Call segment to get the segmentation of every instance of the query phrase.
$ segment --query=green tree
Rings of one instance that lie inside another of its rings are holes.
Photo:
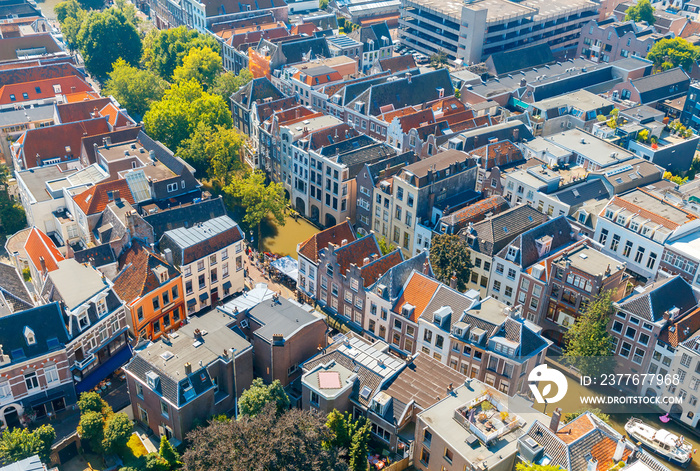
[[[228,104],[230,97],[242,87],[253,79],[252,73],[247,69],[243,68],[237,76],[233,71],[228,71],[217,76],[214,82],[212,93],[221,96]]]
[[[524,461],[516,464],[515,471],[561,471],[560,467],[556,465],[547,465],[537,464],[530,462]]]
[[[135,26],[127,20],[125,14],[115,8],[111,8],[102,12],[93,11],[88,14],[77,36],[77,42],[86,67],[89,72],[100,80],[106,79],[114,63],[120,58],[132,65],[138,64],[142,53],[142,42],[139,34]]]
[[[682,185],[686,183],[688,181],[689,177],[684,177],[676,175],[673,175],[673,173],[669,171],[667,171],[663,173],[663,179],[668,180],[678,185]]]
[[[120,454],[125,450],[129,439],[133,430],[133,424],[127,415],[123,413],[118,413],[110,416],[104,426],[104,438],[102,444],[105,451],[112,454]]]
[[[370,423],[365,419],[358,429],[353,434],[349,452],[349,462],[350,468],[354,471],[367,471],[368,467],[368,460],[367,458],[369,450],[370,430]]]
[[[145,466],[144,464],[145,471],[170,471],[171,468],[167,460],[166,460],[156,453],[149,453],[145,458]]]
[[[104,418],[101,413],[92,411],[81,413],[79,424],[77,430],[80,437],[88,442],[95,453],[102,453],[102,444],[104,437]]]
[[[579,416],[587,412],[592,413],[608,425],[612,425],[611,419],[609,415],[604,413],[598,408],[587,408],[583,407],[576,410],[576,411],[564,414],[563,418],[566,424],[576,419]]]
[[[183,141],[181,146],[177,151],[178,155],[195,168],[197,175],[201,178],[205,175],[224,186],[229,184],[234,173],[242,170],[241,152],[244,146],[244,138],[238,131],[220,126],[213,128],[200,123],[190,138]]]
[[[431,55],[430,60],[430,64],[433,68],[438,69],[444,67],[448,64],[448,60],[447,55],[444,51],[439,51],[438,53]]]
[[[470,252],[466,244],[463,239],[456,235],[446,234],[439,234],[431,238],[430,257],[430,261],[437,280],[449,285],[453,275],[456,276],[456,288],[460,291],[464,291],[469,278],[472,265],[470,258]]]
[[[111,407],[104,401],[100,395],[95,392],[85,392],[80,395],[78,402],[78,406],[82,415],[88,412],[95,412],[100,413],[104,417],[106,417],[112,413]]]
[[[347,451],[350,449],[352,437],[350,426],[350,418],[348,413],[344,414],[335,409],[328,414],[326,422],[326,426],[332,433],[332,439],[327,442],[326,446],[330,448],[334,448]]]
[[[382,255],[385,255],[392,252],[396,249],[396,246],[390,243],[386,238],[387,237],[382,236],[382,237],[378,239],[378,244],[382,253]]]
[[[606,372],[610,369],[610,358],[612,347],[612,338],[607,328],[613,311],[612,300],[612,293],[609,289],[601,292],[582,310],[574,323],[564,335],[565,346],[564,355],[579,371],[583,375],[597,375]]]
[[[332,432],[325,426],[323,415],[292,408],[279,416],[274,407],[270,405],[256,417],[243,416],[239,419],[224,423],[216,422],[194,430],[187,436],[188,446],[182,458],[185,471],[243,471],[258,470],[279,471],[283,470],[324,471],[347,471],[347,464],[340,458],[336,449],[328,449],[323,445],[330,440]]]
[[[143,21],[138,17],[138,11],[133,3],[129,2],[126,0],[115,0],[115,8],[122,12],[128,21],[138,28],[139,24]]]
[[[133,66],[120,58],[114,63],[108,79],[102,90],[103,95],[112,95],[137,121],[142,118],[152,103],[161,99],[168,84],[156,74],[148,70],[143,70]]]
[[[629,7],[625,12],[625,21],[631,20],[637,22],[646,21],[649,25],[653,25],[656,20],[654,13],[655,11],[649,0],[639,0],[637,3]]]
[[[273,404],[278,415],[282,413],[289,408],[290,401],[279,380],[275,380],[271,385],[264,385],[262,378],[255,378],[250,388],[244,391],[239,400],[239,409],[241,414],[247,416],[254,417],[261,413],[267,404]]]
[[[43,425],[34,431],[22,428],[18,428],[6,429],[0,436],[0,464],[7,465],[38,454],[43,462],[50,461],[51,447],[56,437],[53,427],[49,425]]]
[[[222,72],[223,68],[222,59],[219,53],[215,52],[208,46],[199,48],[191,48],[183,59],[182,64],[176,68],[173,74],[173,78],[175,82],[185,81],[194,79],[201,84],[206,91],[213,86],[216,77]]]
[[[169,465],[170,469],[174,469],[180,467],[180,456],[174,449],[169,441],[164,434],[163,436],[162,434],[160,443],[159,454]]]
[[[165,93],[162,99],[153,103],[143,118],[146,132],[152,137],[162,142],[171,149],[176,149],[194,133],[200,123],[208,127],[220,126],[231,127],[232,121],[230,110],[221,97],[205,92],[200,84],[193,80],[173,84]]]
[[[653,62],[656,69],[666,70],[678,66],[683,67],[686,71],[690,71],[692,65],[700,56],[700,48],[680,37],[668,39],[663,39],[655,43],[648,54],[647,59]]]
[[[9,171],[7,167],[0,164],[0,241],[7,235],[13,234],[22,229],[26,226],[26,216],[23,207],[12,199],[11,199],[7,190],[7,180],[9,175]]]
[[[105,4],[104,0],[79,0],[80,5],[83,9],[88,10],[100,10],[104,9],[105,5]]]
[[[649,130],[647,129],[642,129],[638,134],[637,136],[637,140],[641,142],[647,142],[649,139]]]
[[[246,210],[243,221],[251,227],[256,226],[257,230],[258,247],[260,247],[260,225],[262,220],[271,214],[279,225],[285,225],[285,210],[287,203],[283,185],[279,183],[265,183],[265,176],[262,171],[256,170],[245,177],[236,179],[223,190],[238,199]]]
[[[319,0],[319,9],[324,10],[328,7],[329,1],[330,0]]]
[[[192,48],[199,48],[208,47],[218,54],[220,53],[220,46],[214,36],[201,34],[184,26],[179,27],[163,30],[153,30],[145,37],[144,44],[143,64],[148,68],[159,74],[165,80],[170,81],[176,68],[182,64],[184,58]]]
[[[80,3],[76,0],[65,0],[55,5],[54,10],[61,27],[61,31],[65,41],[71,50],[77,50],[79,47],[77,38],[81,27],[87,16],[87,11],[83,9]]]

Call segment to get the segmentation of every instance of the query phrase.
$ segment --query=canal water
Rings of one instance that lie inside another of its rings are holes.
[[[63,0],[46,0],[44,1],[37,1],[37,5],[41,10],[43,14],[47,19],[52,20],[56,20],[56,15],[54,11],[55,6]]]
[[[264,220],[261,226],[261,231],[263,235],[263,249],[268,252],[284,256],[289,255],[296,259],[297,244],[306,240],[320,230],[302,218],[295,219],[289,215],[285,218],[285,226],[280,226],[271,219]],[[247,233],[246,237],[251,236]]]
[[[629,418],[634,416],[655,427],[666,429],[677,435],[683,435],[686,441],[692,444],[693,448],[699,450],[690,465],[686,469],[696,471],[700,471],[700,439],[683,427],[672,421],[666,424],[662,424],[659,418],[664,413],[638,413],[639,405],[633,411],[630,406],[626,411],[622,405],[619,413],[611,413],[609,414],[614,429],[626,436],[624,429],[625,424]],[[582,386],[577,380],[567,375],[568,387],[566,397],[555,405],[561,408],[563,414],[575,411],[580,408],[580,402],[578,398],[581,396],[601,396],[605,394],[602,390]],[[658,460],[671,469],[679,471],[684,469],[673,465],[662,458],[658,456],[654,455]],[[550,416],[555,407],[552,405],[547,406],[546,414]],[[544,412],[544,406],[540,404],[535,404],[536,409]]]

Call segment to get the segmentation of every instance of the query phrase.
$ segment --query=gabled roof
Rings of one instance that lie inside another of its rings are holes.
[[[661,280],[646,287],[643,293],[634,293],[615,304],[618,308],[646,320],[655,322],[663,319],[664,313],[675,308],[680,310],[679,315],[683,315],[698,305],[698,296],[691,286],[680,275],[670,278]]]
[[[377,259],[372,261],[366,265],[362,266],[361,273],[365,288],[375,283],[379,277],[388,271],[392,267],[402,262],[403,258],[401,249],[397,249]]]
[[[611,196],[602,180],[603,179],[593,179],[551,194],[552,197],[568,205],[573,207],[581,205],[590,200],[596,200],[607,199]]]
[[[80,77],[75,75],[69,75],[67,76],[47,79],[31,82],[17,83],[0,87],[0,105],[4,105],[11,104],[15,102],[20,103],[24,101],[49,99],[61,94],[71,93],[88,92],[93,90],[91,86]]]
[[[414,69],[416,65],[413,55],[409,54],[402,55],[378,60],[379,67],[383,71],[388,71],[394,73],[405,71],[410,69]]]
[[[117,261],[113,250],[110,244],[102,244],[75,252],[73,258],[80,263],[84,263],[92,264],[96,267],[100,267],[118,262]]]
[[[631,81],[631,85],[640,92],[640,103],[650,103],[683,94],[689,89],[690,82],[690,78],[682,68],[678,67],[650,75]]]
[[[670,321],[659,334],[658,341],[665,343],[674,348],[696,334],[700,329],[700,308],[695,308],[689,313],[677,321]]]
[[[231,100],[239,104],[246,109],[251,109],[253,103],[260,102],[267,98],[272,98],[272,100],[277,100],[285,97],[272,83],[267,77],[261,77],[252,80],[231,96]]]
[[[184,227],[189,227],[205,221],[226,215],[226,210],[221,195],[219,197],[160,211],[144,216],[144,220],[153,228],[155,238],[158,240],[166,231]]]
[[[339,245],[344,240],[351,242],[356,239],[353,229],[347,220],[342,223],[319,232],[315,234],[305,241],[299,244],[296,252],[314,263],[318,263],[319,259],[319,251],[324,248],[328,247],[329,242]]]
[[[478,223],[474,224],[474,242],[470,245],[472,249],[482,254],[491,256],[499,251],[520,234],[549,220],[547,216],[528,205],[519,205]],[[463,229],[460,233],[463,237],[468,237],[467,229]]]
[[[378,47],[386,47],[382,42],[383,37],[387,40],[386,46],[391,46],[393,44],[390,32],[386,22],[385,21],[366,26],[364,26],[347,35],[351,38],[359,41],[363,43],[363,48],[364,52],[374,51],[378,49]],[[370,44],[372,43],[376,44],[373,46]]]
[[[59,117],[60,123],[65,123],[88,120],[96,116],[93,115],[106,105],[112,101],[109,97],[103,97],[93,100],[87,100],[70,103],[64,103],[56,104],[56,111]]]
[[[33,227],[28,236],[24,248],[27,254],[31,260],[35,268],[41,272],[41,259],[43,258],[47,272],[58,270],[58,262],[64,260],[63,256],[51,239],[43,232],[39,228]]]
[[[543,257],[560,249],[573,242],[571,233],[574,232],[568,220],[565,216],[559,216],[523,233],[512,241],[509,246],[518,248],[518,255],[514,263],[524,269],[530,266],[541,258],[539,254],[537,246],[540,239],[544,237],[551,238],[550,250]],[[505,258],[506,247],[497,254]]]
[[[339,267],[339,272],[344,275],[352,263],[361,268],[365,259],[372,260],[374,256],[381,254],[381,250],[373,233],[368,235],[354,241],[350,241],[344,245],[336,246],[333,251],[335,255],[337,263]],[[321,251],[329,249],[325,248]]]
[[[176,268],[142,246],[138,242],[134,242],[119,258],[120,272],[114,280],[113,289],[122,300],[129,303],[156,290],[162,285],[181,275]],[[167,270],[168,278],[164,283],[158,279],[154,271],[158,266]]]
[[[475,223],[483,220],[489,212],[494,215],[500,213],[509,209],[509,204],[501,195],[495,195],[483,200],[482,200],[442,217],[440,221],[454,228],[459,229],[470,223]]]
[[[73,197],[74,201],[86,215],[90,215],[102,212],[109,202],[113,200],[113,195],[115,191],[119,191],[119,196],[133,205],[135,201],[126,180],[121,179],[99,183],[88,189],[78,194]]]
[[[88,120],[32,129],[25,131],[22,148],[24,167],[28,169],[42,165],[42,161],[49,159],[60,158],[64,160],[78,159],[80,153],[82,137],[105,133],[110,131],[109,124],[104,117]]]
[[[391,309],[394,313],[400,313],[404,305],[408,304],[414,307],[410,320],[416,322],[437,292],[441,285],[438,281],[417,271],[413,271],[407,281],[401,293]]]
[[[159,241],[161,250],[168,248],[172,250],[174,265],[179,266],[184,266],[225,248],[243,239],[244,235],[238,224],[226,215],[202,222],[188,228],[179,228],[166,231]]]
[[[4,354],[9,356],[11,364],[27,361],[40,356],[63,349],[70,340],[68,333],[65,328],[59,303],[55,302],[0,317],[0,337],[3,341],[2,347]],[[36,343],[28,345],[24,332],[27,327],[33,331]]]
[[[294,64],[307,61],[314,59],[318,56],[325,57],[330,57],[330,53],[325,37],[319,38],[309,38],[279,43],[279,50],[284,58],[286,65]]]
[[[23,280],[15,266],[2,263],[0,263],[0,295],[9,305],[12,312],[16,312],[31,308],[35,305],[34,304]]]
[[[478,166],[484,170],[488,170],[494,167],[502,167],[525,159],[519,147],[515,145],[509,140],[502,140],[498,142],[487,144],[474,150],[469,153],[475,157],[479,157]]]
[[[28,82],[48,79],[67,76],[69,75],[84,76],[70,61],[27,66],[22,63],[0,70],[0,87],[11,84]]]

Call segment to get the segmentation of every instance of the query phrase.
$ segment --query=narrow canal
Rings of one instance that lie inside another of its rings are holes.
[[[264,251],[284,256],[289,255],[296,259],[297,244],[306,240],[320,230],[302,218],[295,219],[289,215],[286,218],[284,226],[280,226],[269,219],[265,221],[261,225],[261,231],[263,235],[263,247]],[[245,236],[250,238],[250,233]]]
[[[659,418],[663,413],[654,412],[638,413],[639,406],[632,406],[625,408],[625,406],[614,406],[621,411],[614,413],[609,413],[613,428],[619,432],[626,436],[624,429],[624,425],[630,417],[636,417],[653,426],[659,428],[663,428],[677,435],[683,435],[686,441],[692,444],[693,448],[700,451],[700,439],[683,427],[672,421],[666,424],[662,424]],[[605,393],[590,387],[585,387],[580,384],[577,379],[567,376],[568,386],[566,397],[556,405],[562,409],[563,414],[575,411],[580,408],[579,396],[603,396]],[[700,471],[700,453],[697,453],[690,465],[686,469],[696,471]],[[673,465],[661,458],[655,455],[658,460],[671,469],[680,471],[682,468]],[[549,404],[545,413],[550,416],[555,407]],[[537,410],[544,411],[544,406],[536,403],[535,407]]]

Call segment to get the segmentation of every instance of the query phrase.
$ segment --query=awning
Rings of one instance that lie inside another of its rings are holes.
[[[65,391],[61,389],[54,389],[48,394],[34,399],[29,403],[33,407],[58,399],[65,396]]]
[[[232,285],[230,281],[226,281],[222,286],[223,289],[225,290],[230,289]]]
[[[128,344],[118,352],[110,357],[109,359],[99,366],[90,374],[76,384],[76,392],[80,393],[88,391],[92,389],[100,382],[120,367],[127,363],[131,359],[132,355],[131,347]]]
[[[187,304],[188,306],[196,304],[196,299],[192,298],[187,301]]]
[[[200,302],[205,300],[209,297],[208,293],[205,292],[199,295]]]
[[[298,261],[294,259],[290,256],[286,256],[279,259],[272,261],[270,265],[277,270],[297,282],[298,276]]]

